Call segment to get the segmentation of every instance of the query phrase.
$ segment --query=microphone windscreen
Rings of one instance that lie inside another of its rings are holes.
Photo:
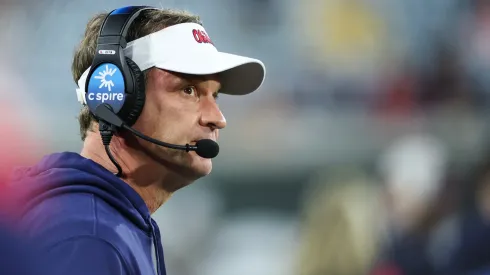
[[[204,158],[213,158],[217,156],[219,152],[219,145],[214,141],[210,139],[203,139],[196,142],[196,148],[197,146],[196,152],[198,155]]]

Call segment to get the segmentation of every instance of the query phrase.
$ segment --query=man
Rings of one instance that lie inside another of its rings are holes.
[[[99,122],[92,113],[90,108],[84,105],[79,117],[83,148],[80,154],[67,152],[48,155],[37,165],[16,173],[17,186],[31,186],[21,199],[24,214],[21,223],[28,228],[29,235],[41,239],[46,252],[52,259],[56,259],[56,272],[66,274],[166,274],[163,253],[158,226],[150,216],[177,190],[210,173],[212,168],[212,160],[201,157],[195,153],[164,148],[136,137],[126,130],[120,130],[112,138],[108,155],[105,150],[99,131]],[[126,39],[128,43],[124,52],[144,73],[146,97],[142,111],[132,127],[146,135],[161,141],[177,144],[193,144],[202,139],[218,140],[219,131],[227,125],[216,101],[218,93],[242,95],[250,93],[259,88],[265,78],[265,69],[262,62],[254,59],[218,52],[197,16],[181,11],[153,9],[142,11],[130,27]],[[107,14],[99,14],[89,21],[83,38],[74,56],[72,67],[73,76],[79,87],[77,91],[80,102],[85,103],[91,100],[84,91],[89,69],[93,61],[99,33]],[[118,178],[113,161],[120,164],[122,174]],[[113,14],[124,14],[129,8],[116,9]],[[107,76],[103,76],[104,83],[113,83]],[[110,86],[101,84],[97,89],[104,89]]]

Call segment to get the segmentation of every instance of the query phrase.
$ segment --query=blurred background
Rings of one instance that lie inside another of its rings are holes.
[[[220,137],[221,154],[215,160],[212,175],[178,192],[153,216],[161,226],[168,275],[303,275],[490,274],[490,126],[487,121],[490,106],[490,0],[301,0],[194,0],[140,1],[114,0],[94,1],[38,0],[34,2],[23,1],[0,2],[0,70],[2,129],[19,129],[25,132],[22,137],[35,137],[35,142],[17,142],[19,151],[40,156],[56,151],[80,151],[81,144],[76,116],[80,109],[70,68],[75,47],[82,37],[86,22],[96,13],[128,5],[150,5],[188,10],[201,16],[208,34],[220,50],[259,58],[267,65],[267,78],[260,91],[244,97],[222,96],[218,99],[229,124]]]

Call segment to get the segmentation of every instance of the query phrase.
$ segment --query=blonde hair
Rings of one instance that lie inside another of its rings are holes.
[[[349,179],[342,177],[332,185],[323,180],[320,183],[320,188],[315,190],[308,198],[303,226],[299,265],[299,275],[350,275],[365,274],[371,266],[378,251],[379,243],[379,223],[378,219],[380,202],[378,189],[374,183],[358,175]]]

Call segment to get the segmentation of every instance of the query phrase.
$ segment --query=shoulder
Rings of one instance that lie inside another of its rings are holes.
[[[47,198],[35,204],[23,217],[21,223],[22,229],[38,244],[40,249],[48,254],[49,260],[57,260],[61,273],[64,263],[69,266],[69,270],[79,270],[80,274],[130,274],[132,266],[128,264],[132,262],[133,255],[132,240],[128,238],[128,232],[132,231],[131,224],[119,213],[109,205],[93,194],[87,193],[66,193]]]
[[[0,263],[2,274],[32,275],[37,274],[50,274],[49,269],[49,265],[45,263],[34,249],[34,245],[20,235],[16,234],[14,230],[8,225],[8,221],[0,217]]]
[[[90,236],[102,239],[119,246],[124,244],[124,236],[118,233],[126,227],[131,227],[130,222],[125,219],[121,213],[111,206],[95,195],[87,192],[76,192],[56,195],[43,199],[31,207],[23,216],[21,220],[21,227],[26,230],[27,234],[32,237],[44,239],[46,244],[53,245],[63,240],[73,239],[78,236]]]
[[[52,262],[50,271],[56,274],[66,274],[69,272],[75,274],[132,274],[133,270],[119,249],[113,244],[102,238],[92,235],[80,235],[59,241],[48,247],[42,247],[43,254],[44,252],[46,261]]]

